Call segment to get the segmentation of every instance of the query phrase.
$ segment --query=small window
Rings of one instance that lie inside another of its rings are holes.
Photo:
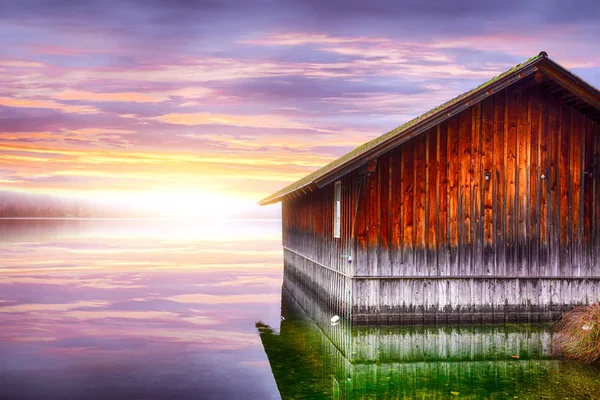
[[[340,238],[341,224],[341,182],[336,180],[334,190],[335,194],[334,203],[334,231],[333,236],[336,238]]]

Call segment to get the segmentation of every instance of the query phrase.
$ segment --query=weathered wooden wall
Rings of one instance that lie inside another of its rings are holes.
[[[529,278],[477,277],[463,278],[441,277],[413,277],[392,279],[380,278],[358,279],[353,280],[351,320],[357,324],[425,324],[511,322],[530,322],[556,320],[566,311],[577,305],[589,304],[600,300],[600,278],[557,278],[535,277]]]
[[[291,201],[285,201],[282,205],[282,218],[283,246],[315,262],[326,266],[346,276],[352,275],[352,266],[347,259],[353,245],[351,238],[352,220],[350,216],[354,214],[356,203],[356,194],[359,190],[358,173],[354,172],[342,178],[342,198],[340,238],[333,238],[334,224],[333,212],[334,194],[334,183],[321,190],[308,193]],[[361,193],[365,188],[361,188]]]
[[[545,307],[584,303],[598,299],[599,258],[600,192],[597,182],[600,147],[600,125],[537,85],[527,88],[517,86],[500,91],[379,157],[376,170],[368,175],[356,170],[342,178],[342,234],[340,239],[333,238],[333,183],[321,189],[283,202],[284,247],[353,279],[352,295],[357,314],[368,313],[374,307],[384,313],[396,312],[388,308],[403,307],[404,312],[414,305],[410,301],[415,285],[429,285],[434,291],[421,290],[415,299],[427,297],[415,305],[440,312],[458,302],[464,311],[465,295],[474,304],[496,308],[504,304],[502,296],[517,296],[506,306]],[[433,292],[443,293],[443,287],[457,287],[457,298],[444,300]],[[408,285],[405,280],[373,280],[368,277],[419,277]],[[500,287],[498,299],[491,298],[492,284]],[[353,264],[346,263],[346,254],[353,254]],[[473,278],[484,278],[474,286]],[[436,280],[427,284],[424,276]],[[586,293],[567,294],[580,289]],[[351,229],[356,211],[354,234]],[[519,291],[511,295],[515,284]]]
[[[347,316],[348,312],[349,291],[352,285],[350,280],[353,273],[353,263],[348,263],[348,258],[357,244],[352,239],[352,218],[348,217],[355,212],[356,198],[353,194],[363,190],[358,182],[358,172],[353,172],[342,179],[342,196],[340,238],[333,238],[334,226],[334,194],[333,183],[327,189],[309,193],[304,196],[294,199],[293,203],[283,202],[282,211],[284,262],[294,276],[315,294],[330,304],[330,308],[334,309],[342,316]]]
[[[292,279],[301,284],[322,301],[327,304],[332,313],[330,317],[336,314],[343,317],[349,317],[351,311],[350,292],[352,284],[350,277],[340,273],[324,265],[321,265],[311,261],[300,255],[289,250],[284,250],[284,266],[286,273],[287,279]]]

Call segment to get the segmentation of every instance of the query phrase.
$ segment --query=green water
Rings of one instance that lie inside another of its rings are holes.
[[[279,327],[273,328],[258,322],[257,327],[282,398],[287,399],[505,399],[509,398],[536,399],[589,399],[600,398],[600,368],[556,359],[552,353],[552,325],[518,325],[398,327],[348,327],[343,322],[333,327],[327,318],[327,312],[311,302],[309,297],[295,299],[284,289],[282,307],[284,318]]]

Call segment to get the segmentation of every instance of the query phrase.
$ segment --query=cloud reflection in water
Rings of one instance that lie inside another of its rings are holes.
[[[278,392],[254,324],[257,319],[278,322],[280,310],[281,260],[279,221],[241,221],[213,222],[155,220],[151,221],[0,221],[0,318],[3,328],[0,337],[0,376],[5,383],[0,394],[18,398],[79,398],[116,398],[131,394],[146,398],[161,398],[169,395],[178,398],[278,398]]]

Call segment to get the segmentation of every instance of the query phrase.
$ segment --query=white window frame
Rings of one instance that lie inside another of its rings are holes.
[[[341,181],[336,181],[334,185],[334,202],[333,225],[333,238],[341,238]]]

